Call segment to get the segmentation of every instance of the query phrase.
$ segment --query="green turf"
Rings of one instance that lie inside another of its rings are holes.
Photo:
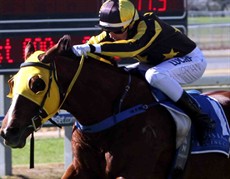
[[[230,16],[225,16],[227,17],[188,17],[188,24],[213,24],[226,23],[230,23]]]
[[[64,139],[62,138],[47,138],[45,139],[36,139],[35,142],[35,149],[34,156],[35,164],[42,163],[57,163],[64,162]],[[30,140],[27,140],[27,142],[26,146],[22,149],[12,149],[12,161],[13,165],[24,165],[29,164],[30,158]]]

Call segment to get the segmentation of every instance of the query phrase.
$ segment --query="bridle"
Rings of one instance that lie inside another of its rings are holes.
[[[78,68],[71,82],[68,87],[66,92],[61,91],[61,88],[58,82],[57,75],[56,67],[54,61],[55,60],[51,60],[50,65],[43,63],[39,61],[35,62],[25,62],[21,64],[20,68],[24,68],[33,66],[38,67],[45,69],[49,71],[49,75],[48,86],[47,91],[46,91],[40,104],[36,114],[32,117],[31,121],[32,125],[26,127],[29,128],[33,127],[33,131],[31,135],[30,150],[30,168],[34,168],[34,132],[38,131],[41,127],[44,122],[48,120],[52,123],[60,127],[56,122],[52,121],[51,117],[53,117],[60,109],[64,103],[78,78],[81,72],[84,62],[85,58],[86,57],[82,56],[78,66]],[[44,105],[50,92],[51,92],[51,84],[55,82],[57,84],[59,91],[59,95],[61,100],[60,104],[55,111],[49,114],[46,114],[46,116],[44,116]],[[91,57],[103,62],[110,64],[112,64],[111,62],[94,54],[88,54],[88,56],[92,56]]]
[[[53,73],[55,72],[54,64],[52,63],[51,62],[49,67],[48,65],[38,62],[25,62],[21,64],[20,68],[28,67],[31,66],[40,67],[48,70],[49,71],[49,75],[48,88],[42,100],[41,104],[40,104],[37,112],[33,118],[31,119],[33,128],[35,132],[39,130],[41,128],[42,122],[42,116],[44,115],[43,110],[44,105],[48,95],[50,93],[50,89],[52,81],[53,81],[52,74]],[[56,76],[54,79],[57,84],[57,81]]]
[[[57,73],[56,68],[54,60],[53,61],[52,59],[48,66],[48,64],[43,63],[39,61],[35,62],[25,62],[21,64],[20,68],[33,67],[39,67],[49,71],[48,86],[48,87],[44,95],[36,113],[32,118],[31,121],[32,125],[27,126],[25,130],[33,128],[33,130],[31,134],[30,149],[30,168],[34,168],[34,132],[38,131],[41,127],[43,123],[44,123],[48,120],[55,125],[59,127],[61,127],[61,126],[51,119],[60,109],[64,103],[73,87],[80,74],[85,60],[84,56],[82,56],[77,70],[72,80],[65,93],[62,92],[59,83],[58,84]],[[55,82],[57,84],[59,92],[59,96],[61,101],[59,105],[55,111],[48,114],[46,112],[46,116],[44,116],[44,105],[47,99],[47,98],[51,91],[51,84]]]
[[[43,68],[48,70],[49,72],[49,78],[47,91],[45,93],[37,111],[37,112],[31,120],[32,121],[32,125],[34,129],[35,132],[39,130],[41,128],[42,124],[48,120],[52,123],[60,127],[56,122],[51,119],[55,114],[57,114],[61,107],[63,105],[69,94],[72,89],[73,86],[79,76],[83,66],[84,60],[85,59],[83,55],[80,61],[78,68],[66,92],[65,93],[61,92],[60,87],[59,83],[58,85],[57,73],[55,64],[54,60],[52,60],[49,66],[47,64],[40,62],[25,62],[21,64],[20,68],[24,68],[26,67],[33,66]],[[59,91],[60,99],[62,99],[62,101],[57,109],[53,112],[44,116],[43,108],[51,89],[51,85],[54,81],[59,87]]]

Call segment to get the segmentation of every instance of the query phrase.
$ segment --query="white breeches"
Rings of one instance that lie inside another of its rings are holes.
[[[180,98],[183,92],[183,88],[179,84],[184,84],[191,83],[195,81],[201,77],[206,69],[207,63],[202,53],[199,48],[195,48],[192,52],[183,57],[179,57],[173,58],[163,62],[158,65],[151,67],[147,70],[145,75],[146,79],[152,86],[157,88],[159,89],[175,102]],[[146,67],[147,66],[141,63],[138,65],[143,65]]]

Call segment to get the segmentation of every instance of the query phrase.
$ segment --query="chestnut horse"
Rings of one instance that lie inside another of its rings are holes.
[[[28,44],[25,56],[27,59],[26,63],[23,63],[18,73],[10,80],[12,103],[3,121],[0,132],[5,141],[5,144],[13,148],[21,148],[25,146],[26,138],[34,131],[38,130],[40,126],[56,113],[60,108],[68,111],[78,120],[79,124],[86,126],[97,124],[110,116],[114,116],[114,122],[116,114],[140,104],[150,104],[155,100],[152,95],[147,83],[141,77],[137,75],[130,74],[122,69],[114,66],[104,59],[90,55],[86,58],[75,57],[70,51],[64,52],[64,49],[70,47],[70,39],[65,36],[53,47],[44,53],[40,51],[34,51],[33,46]],[[147,179],[164,179],[171,176],[169,176],[171,170],[176,148],[175,137],[176,133],[174,121],[168,111],[163,107],[157,104],[143,111],[106,129],[94,132],[84,131],[82,126],[73,125],[72,141],[73,161],[63,176],[63,178],[106,179],[106,178]],[[210,153],[206,154],[190,155],[182,178],[222,179],[226,178],[230,178],[230,160],[225,155],[218,153]],[[230,118],[230,91],[218,91],[207,94],[218,100],[224,108],[228,121]],[[38,58],[36,62],[29,60],[34,55]]]

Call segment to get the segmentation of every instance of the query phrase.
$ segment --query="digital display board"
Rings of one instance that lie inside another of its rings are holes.
[[[54,33],[47,35],[47,33],[41,33],[37,34],[37,33],[33,35],[29,34],[20,34],[15,36],[9,37],[1,38],[0,43],[0,70],[3,69],[8,69],[9,72],[13,71],[20,66],[20,65],[24,60],[24,54],[25,48],[28,42],[32,42],[35,48],[35,50],[41,50],[45,51],[56,44],[58,41],[64,34],[60,33]],[[86,32],[84,32],[71,34],[71,32],[65,34],[70,34],[73,44],[77,44],[86,43],[92,35],[96,35],[98,32],[96,31],[92,33]],[[83,35],[86,34],[88,35]]]
[[[98,14],[101,4],[105,1],[101,0],[54,0],[43,1],[39,0],[12,0],[8,1],[4,0],[0,0],[0,20],[27,19],[39,19],[43,18],[47,19],[54,18],[94,18],[98,17]],[[150,11],[154,11],[160,16],[183,16],[185,9],[185,0],[131,0],[134,4],[138,11],[142,12],[142,13]]]
[[[98,23],[98,14],[101,4],[105,1],[101,0],[50,0],[46,1],[36,0],[14,0],[8,1],[4,0],[0,0],[0,73],[10,72],[18,68],[24,59],[24,50],[28,41],[31,41],[35,46],[37,50],[46,50],[53,46],[64,34],[70,34],[74,44],[83,43],[87,41],[91,36],[99,33],[99,29],[94,26]],[[172,20],[177,19],[185,20],[185,0],[131,0],[139,12],[143,13],[151,11],[155,12],[160,18]]]
[[[183,17],[185,13],[185,7],[186,5],[184,0],[132,0],[132,1],[139,12],[146,13],[144,12],[154,11],[158,16],[165,17]]]

